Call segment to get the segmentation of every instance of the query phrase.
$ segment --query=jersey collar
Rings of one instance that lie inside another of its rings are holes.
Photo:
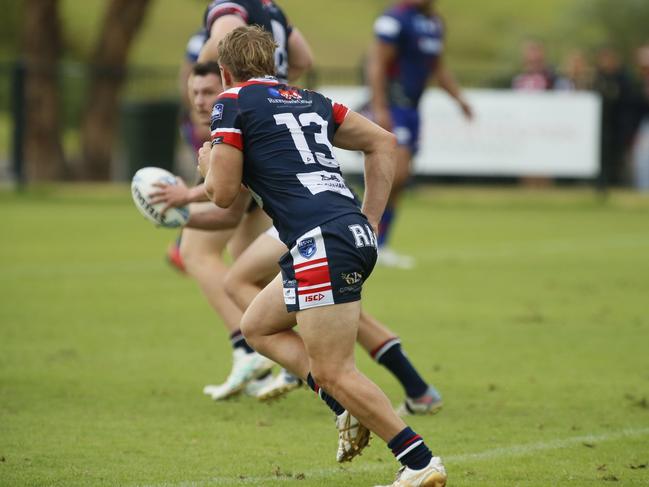
[[[275,85],[280,84],[276,77],[270,76],[258,78],[252,78],[245,82],[236,84],[237,87],[244,87],[257,84],[268,85]]]

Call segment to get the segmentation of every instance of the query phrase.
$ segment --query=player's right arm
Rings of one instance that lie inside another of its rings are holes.
[[[375,232],[378,233],[378,225],[387,203],[395,173],[396,161],[396,139],[394,135],[362,116],[350,110],[335,134],[333,141],[335,146],[347,150],[362,151],[365,155],[365,190],[362,209],[363,214],[367,217]]]
[[[392,122],[389,107],[387,83],[389,69],[398,56],[398,42],[401,31],[401,24],[398,19],[388,15],[383,15],[376,20],[374,27],[375,39],[370,51],[367,64],[367,74],[371,95],[370,103],[375,121],[385,129],[391,130]]]

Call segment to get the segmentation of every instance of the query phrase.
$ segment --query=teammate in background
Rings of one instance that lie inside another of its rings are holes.
[[[275,45],[270,35],[257,27],[241,27],[225,37],[219,45],[219,60],[225,92],[219,97],[212,125],[212,148],[205,147],[200,151],[199,162],[209,196],[219,207],[228,207],[235,201],[243,182],[272,219],[282,240],[291,250],[280,261],[282,271],[255,299],[244,315],[242,330],[254,348],[283,365],[305,380],[336,414],[339,433],[338,461],[351,460],[369,441],[369,429],[385,440],[403,466],[393,486],[443,487],[446,483],[446,473],[439,457],[434,457],[422,439],[397,416],[382,391],[355,368],[353,353],[358,329],[362,285],[371,273],[377,258],[375,231],[388,198],[396,164],[394,136],[366,119],[317,93],[290,87],[273,79]],[[333,146],[365,152],[366,191],[361,213],[343,178],[333,152]],[[350,273],[358,276],[356,284],[350,287],[342,275]],[[295,319],[300,328],[300,334],[294,333]]]
[[[395,334],[366,312],[361,311],[357,341],[370,355],[375,361],[390,371],[403,387],[406,395],[405,401],[398,406],[397,413],[401,416],[412,414],[434,414],[442,408],[443,404],[441,396],[435,388],[424,380],[403,351],[400,340]],[[225,287],[231,298],[244,310],[248,308],[261,289],[274,278],[279,270],[277,262],[288,249],[273,226],[269,231],[262,234],[241,254],[231,267],[226,277]],[[283,369],[273,380],[264,385],[260,385],[256,397],[263,401],[278,397],[300,387],[301,381]],[[354,273],[345,273],[342,277],[347,287],[353,288],[358,285],[359,276]]]
[[[380,264],[396,267],[411,268],[415,261],[410,257],[397,254],[387,246],[390,232],[400,197],[409,177],[411,161],[418,150],[420,127],[419,102],[430,77],[435,76],[440,87],[456,100],[465,116],[469,119],[473,117],[471,107],[461,94],[460,87],[443,61],[445,26],[442,20],[434,11],[435,0],[403,0],[380,16],[375,22],[374,29],[376,38],[368,59],[368,80],[371,92],[370,108],[375,122],[394,133],[398,141],[396,174],[389,201],[380,221],[378,237]]]
[[[233,365],[231,373],[222,385],[207,385],[203,391],[214,399],[222,399],[238,392],[252,378],[263,377],[263,372],[269,368],[269,363],[249,347],[238,329],[242,312],[224,291],[223,281],[227,268],[223,260],[223,254],[227,245],[229,252],[235,259],[256,237],[270,226],[270,219],[259,209],[254,207],[244,217],[237,230],[208,231],[188,228],[183,231],[179,249],[180,259],[171,260],[181,265],[198,283],[209,302],[222,319],[229,332],[233,349]],[[207,37],[198,57],[201,62],[216,61],[218,42],[228,33],[236,27],[255,24],[272,33],[277,45],[275,53],[276,71],[278,76],[296,78],[311,66],[312,58],[310,48],[298,30],[292,27],[281,10],[271,0],[214,0],[207,7],[204,18],[205,30]],[[155,202],[164,202],[169,206],[180,206],[192,203],[192,213],[200,212],[207,219],[220,210],[212,205],[197,207],[198,202],[205,200],[205,192],[202,184],[189,189],[180,180],[178,185],[160,186]],[[202,105],[195,110],[209,119],[212,114],[213,99],[204,96]],[[209,82],[212,97],[222,91],[219,76],[211,75]]]

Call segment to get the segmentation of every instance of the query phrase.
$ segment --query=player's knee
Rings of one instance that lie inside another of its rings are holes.
[[[257,350],[262,337],[259,331],[255,325],[257,320],[251,318],[249,313],[244,313],[240,325],[240,329],[244,337],[250,346],[256,350]]]
[[[236,302],[237,302],[237,292],[240,288],[242,282],[240,276],[235,272],[229,271],[226,275],[224,279],[224,285],[225,291],[229,298]]]
[[[311,373],[314,380],[320,387],[329,392],[333,393],[337,388],[344,371],[337,365],[332,363],[320,364],[312,362],[311,367]]]

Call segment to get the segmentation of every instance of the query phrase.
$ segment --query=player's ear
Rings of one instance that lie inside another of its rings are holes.
[[[224,90],[230,88],[234,85],[233,80],[233,78],[231,72],[226,68],[228,67],[220,66],[221,78]]]

